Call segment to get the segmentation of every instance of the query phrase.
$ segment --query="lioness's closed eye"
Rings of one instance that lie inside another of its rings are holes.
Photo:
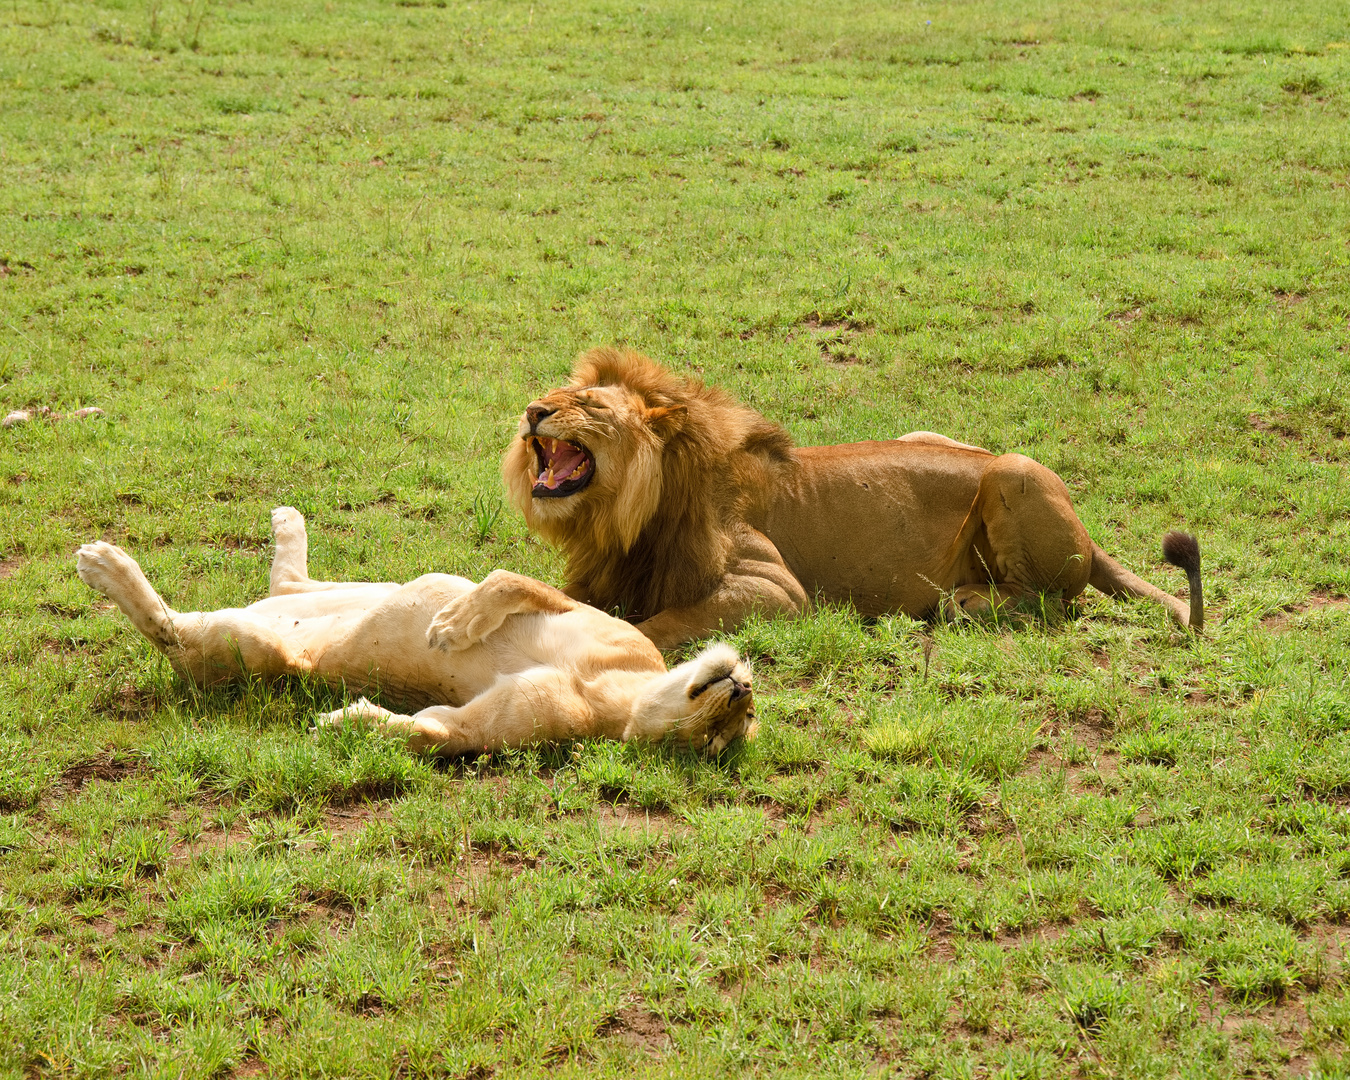
[[[747,675],[744,682],[737,680],[734,672],[728,671],[712,678],[702,684],[690,687],[688,692],[691,700],[697,698],[714,685],[723,681],[731,681],[730,694],[733,700],[750,692],[749,680]]]

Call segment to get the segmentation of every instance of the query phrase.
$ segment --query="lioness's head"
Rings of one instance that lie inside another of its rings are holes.
[[[647,738],[658,738],[667,734],[709,754],[717,754],[739,738],[753,739],[757,729],[753,704],[752,676],[749,664],[728,644],[719,643],[707,647],[694,658],[652,681],[635,702],[632,726],[626,737],[640,734]]]
[[[667,442],[684,428],[688,408],[680,398],[681,383],[645,357],[603,348],[583,355],[569,384],[534,401],[524,410],[517,436],[503,458],[503,476],[513,502],[522,510],[530,526],[558,543],[583,530],[599,546],[627,552],[658,508],[662,494],[662,455]]]

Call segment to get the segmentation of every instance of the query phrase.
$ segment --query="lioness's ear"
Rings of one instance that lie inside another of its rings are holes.
[[[644,420],[656,433],[664,438],[668,438],[682,430],[687,418],[687,407],[682,404],[647,409],[644,414]]]

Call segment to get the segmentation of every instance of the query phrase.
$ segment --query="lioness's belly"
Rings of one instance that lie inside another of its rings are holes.
[[[918,617],[929,612],[953,581],[939,581],[943,562],[978,492],[981,473],[994,456],[982,450],[889,440],[794,450],[799,466],[794,480],[774,497],[760,526],[810,596],[833,602],[850,602],[865,616],[902,612]]]
[[[582,674],[598,669],[666,671],[661,655],[636,628],[585,605],[564,613],[528,613],[513,615],[487,638],[467,648],[452,650],[429,647],[426,634],[434,616],[449,602],[475,586],[472,581],[451,575],[427,574],[405,585],[373,585],[355,589],[268,598],[243,611],[282,636],[295,654],[303,656],[312,675],[353,692],[379,694],[390,703],[462,706],[492,687],[500,677],[542,666],[574,669]]]
[[[451,600],[474,586],[473,582],[451,575],[429,574],[403,585],[381,584],[346,590],[272,597],[251,606],[249,613],[265,617],[288,645],[310,665],[310,674],[354,692],[378,694],[411,705],[441,704],[460,705],[484,691],[498,677],[491,658],[481,648],[450,652],[429,648],[426,634],[433,616]]]

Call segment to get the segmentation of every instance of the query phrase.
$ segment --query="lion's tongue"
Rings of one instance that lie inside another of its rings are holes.
[[[568,478],[573,471],[586,460],[583,450],[568,443],[557,442],[552,445],[551,450],[547,450],[548,458],[546,466],[537,479],[537,484],[542,485],[551,490],[555,489]]]

